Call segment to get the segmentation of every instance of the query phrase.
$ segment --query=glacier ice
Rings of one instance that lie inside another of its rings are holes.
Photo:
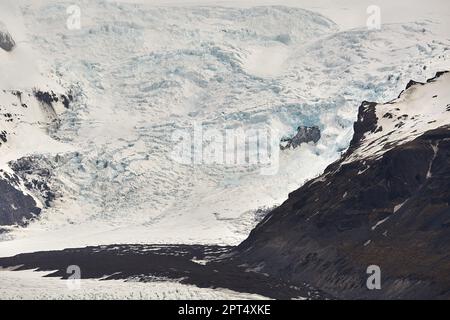
[[[415,22],[385,25],[381,31],[369,31],[362,28],[343,30],[328,18],[312,11],[282,6],[239,8],[203,6],[171,7],[97,1],[82,7],[83,22],[81,30],[68,30],[65,25],[67,1],[58,2],[42,1],[22,8],[23,20],[30,47],[38,54],[39,68],[49,81],[74,94],[74,101],[68,109],[58,112],[58,126],[48,126],[48,134],[52,141],[69,146],[69,150],[50,152],[35,151],[36,160],[42,167],[51,166],[54,178],[52,184],[61,194],[52,207],[44,209],[41,217],[27,228],[6,235],[4,239],[14,238],[15,246],[0,245],[0,255],[50,247],[128,242],[175,243],[209,243],[236,244],[246,236],[256,222],[255,212],[283,201],[289,193],[307,180],[316,176],[348,146],[358,105],[363,100],[386,101],[394,98],[410,79],[425,80],[448,60],[449,38],[435,36],[432,22]],[[281,151],[278,174],[271,176],[259,175],[259,168],[252,166],[188,165],[172,161],[170,157],[173,148],[172,133],[177,130],[191,130],[193,123],[201,123],[205,129],[223,130],[236,128],[249,129],[256,125],[263,124],[291,137],[299,126],[319,126],[322,138],[316,145],[302,144],[298,149]]]

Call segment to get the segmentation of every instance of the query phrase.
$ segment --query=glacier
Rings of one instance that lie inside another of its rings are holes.
[[[381,30],[368,30],[365,26],[345,27],[341,22],[348,19],[327,17],[327,13],[338,4],[328,3],[316,12],[309,0],[295,5],[287,0],[282,6],[262,1],[244,6],[201,1],[193,5],[170,2],[95,1],[81,4],[81,29],[69,30],[66,25],[70,1],[20,1],[16,3],[6,1],[0,17],[16,41],[17,47],[11,52],[0,52],[1,89],[31,93],[35,89],[73,94],[74,100],[69,107],[56,109],[57,123],[28,112],[10,131],[24,138],[9,141],[1,147],[0,167],[10,170],[11,162],[30,156],[35,167],[52,171],[50,186],[59,194],[49,207],[43,206],[42,214],[25,228],[18,227],[0,235],[0,257],[18,253],[90,245],[122,243],[182,243],[235,245],[243,240],[267,210],[285,200],[288,193],[319,174],[347,148],[353,133],[352,128],[360,101],[388,101],[394,99],[410,79],[423,81],[448,66],[450,38],[439,20],[421,19],[417,8],[415,20],[395,21],[383,24]],[[178,130],[190,132],[196,123],[213,130],[239,129],[248,130],[260,124],[292,137],[298,126],[319,126],[322,136],[317,144],[303,144],[297,149],[280,151],[279,170],[275,175],[261,175],[258,166],[195,165],[179,163],[170,158],[173,146],[172,134]],[[3,92],[1,104],[12,105],[10,94]],[[366,17],[365,6],[361,14]]]

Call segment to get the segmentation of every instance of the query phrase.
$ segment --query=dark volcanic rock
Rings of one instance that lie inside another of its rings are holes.
[[[37,100],[49,106],[53,106],[53,102],[58,102],[59,98],[57,96],[54,92],[48,92],[37,90],[36,91],[35,89],[34,94]]]
[[[288,200],[268,215],[234,251],[235,263],[245,263],[251,266],[264,266],[261,271],[293,283],[308,283],[338,298],[380,298],[384,299],[409,298],[450,299],[450,125],[427,131],[411,141],[401,144],[386,143],[387,151],[376,157],[364,156],[347,161],[361,145],[367,135],[378,130],[375,103],[364,102],[360,108],[354,136],[349,149],[340,160],[330,165],[321,177],[308,182],[304,186],[290,194]],[[369,275],[365,272],[370,264],[381,267],[381,290],[369,290],[365,284]]]
[[[22,226],[26,225],[27,221],[39,214],[41,210],[37,207],[36,203],[32,197],[25,194],[14,186],[18,178],[14,177],[10,177],[8,174],[4,173],[5,178],[0,178],[0,225],[18,225]]]
[[[328,169],[326,178],[313,180],[289,195],[286,202],[267,216],[238,249],[236,258],[252,265],[265,264],[263,271],[291,282],[307,282],[335,296],[343,298],[450,298],[450,127],[432,131],[411,142],[387,152],[380,161],[343,165],[337,175]],[[380,266],[382,273],[382,290],[369,291],[366,287],[367,267],[374,264]],[[432,146],[439,143],[439,149],[435,157]],[[432,176],[427,179],[427,173],[432,161]]]
[[[15,46],[15,42],[7,30],[3,27],[1,23],[0,24],[0,48],[6,51],[12,51],[12,50]]]
[[[297,132],[294,137],[286,139],[282,139],[280,147],[283,150],[289,148],[297,148],[300,144],[305,143],[312,142],[316,143],[320,140],[321,136],[320,129],[316,126],[310,127],[304,126],[300,126],[297,128]]]
[[[52,167],[45,163],[41,162],[45,159],[41,159],[40,163],[37,158],[32,156],[24,157],[11,162],[10,163],[11,168],[12,168],[17,176],[21,178],[27,190],[32,191],[46,207],[50,207],[53,201],[56,199],[57,195],[50,187],[50,181],[52,177]]]

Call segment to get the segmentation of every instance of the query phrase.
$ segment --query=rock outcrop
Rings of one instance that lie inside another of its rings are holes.
[[[319,127],[315,126],[311,127],[305,126],[299,126],[297,129],[297,133],[292,138],[282,139],[280,146],[281,150],[291,148],[295,148],[299,146],[303,143],[313,142],[316,143],[321,139],[321,133]]]
[[[12,51],[15,46],[15,42],[10,34],[4,25],[0,22],[0,48],[8,52]]]
[[[385,299],[408,298],[450,298],[450,117],[449,106],[450,73],[440,73],[426,84],[418,83],[411,84],[398,99],[385,104],[364,102],[360,107],[354,137],[348,150],[340,160],[330,165],[322,175],[290,194],[288,200],[269,214],[236,250],[233,259],[237,263],[245,263],[251,267],[258,266],[262,272],[296,285],[305,282],[338,298],[380,298]],[[370,265],[379,266],[381,271],[381,290],[370,290],[365,284],[368,278],[367,269]]]
[[[31,196],[24,193],[20,190],[18,177],[9,174],[5,172],[0,172],[0,233],[1,231],[1,226],[6,226],[17,225],[22,226],[26,225],[28,221],[40,213],[41,209],[37,205],[36,201]]]
[[[50,206],[57,196],[55,192],[51,190],[49,182],[52,178],[52,168],[46,161],[46,151],[53,152],[59,150],[63,152],[67,149],[55,140],[48,139],[49,129],[58,125],[58,114],[69,108],[73,98],[71,91],[67,94],[56,94],[52,91],[48,92],[36,89],[32,91],[0,90],[0,154],[14,154],[11,158],[5,157],[0,164],[0,184],[0,230],[6,230],[5,226],[26,226],[31,220],[39,215],[42,209]],[[29,155],[35,146],[41,150],[42,154]]]

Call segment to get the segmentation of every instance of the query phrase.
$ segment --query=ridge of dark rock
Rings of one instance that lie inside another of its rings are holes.
[[[12,51],[16,44],[9,32],[4,28],[2,28],[2,24],[0,22],[0,48],[8,52]]]
[[[294,284],[305,282],[337,298],[375,298],[380,299],[417,298],[450,299],[450,124],[428,131],[411,141],[397,145],[383,154],[379,159],[363,158],[350,162],[344,162],[359,146],[366,133],[377,129],[376,102],[363,102],[360,106],[353,137],[348,150],[339,160],[329,166],[322,175],[289,194],[288,200],[269,214],[234,251],[234,262],[262,267],[260,271]],[[367,269],[371,264],[379,266],[382,273],[382,290],[369,290],[366,285]],[[442,76],[443,72],[437,74],[429,83]]]

